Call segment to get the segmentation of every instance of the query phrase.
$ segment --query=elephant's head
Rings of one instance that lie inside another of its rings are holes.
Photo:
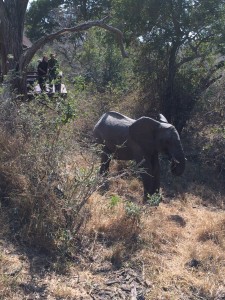
[[[158,152],[164,153],[168,155],[171,161],[171,170],[174,175],[180,175],[184,172],[185,166],[185,158],[182,146],[179,135],[177,131],[173,125],[169,124],[164,116],[160,114],[160,121],[157,121],[151,118],[143,117],[134,122],[129,128],[129,132],[131,139],[137,143],[141,147],[143,151],[146,156],[150,156]]]

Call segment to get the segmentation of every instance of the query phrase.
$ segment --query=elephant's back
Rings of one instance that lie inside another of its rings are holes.
[[[119,113],[112,111],[111,111],[102,115],[102,116],[97,123],[95,127],[95,128],[101,126],[122,126],[120,127],[126,126],[130,126],[135,120],[128,117]]]
[[[133,123],[135,120],[128,117],[124,115],[114,111],[110,111],[106,113],[102,116],[105,116],[107,118],[112,118],[113,120],[117,120],[121,122],[124,122],[125,121]]]
[[[134,122],[136,121],[132,119],[119,113],[112,111],[106,113],[101,117],[97,123],[94,128],[94,135],[100,142],[109,141],[116,144],[121,144],[125,142],[127,140],[129,132],[129,126]]]

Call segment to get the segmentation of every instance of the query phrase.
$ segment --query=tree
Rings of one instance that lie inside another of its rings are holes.
[[[18,62],[22,52],[22,41],[24,29],[24,24],[26,8],[27,8],[28,0],[22,1],[5,1],[1,0],[0,3],[0,51],[2,62],[2,66],[3,74],[5,74],[10,70],[15,69],[15,62]]]
[[[65,2],[63,1],[65,0],[56,0],[52,1],[46,0],[37,0],[39,1],[32,2],[28,11],[27,10],[26,19],[26,32],[27,36],[32,40],[30,41],[34,41],[42,37],[42,36],[53,32],[54,28],[57,26],[59,26],[58,22],[54,18],[54,16],[51,16],[51,11],[55,10],[56,9]]]
[[[189,0],[143,0],[139,1],[129,0],[114,0],[114,7],[117,18],[123,20],[122,26],[126,41],[135,40],[138,45],[139,53],[137,61],[137,70],[140,75],[144,89],[149,89],[153,93],[158,105],[158,109],[165,114],[169,121],[173,123],[182,129],[194,106],[197,98],[201,93],[206,88],[220,76],[216,73],[224,64],[213,63],[212,58],[216,61],[217,56],[221,55],[221,46],[224,45],[224,39],[222,39],[224,16],[225,1],[217,0],[195,1]]]
[[[99,27],[109,31],[116,35],[122,54],[125,58],[127,55],[124,49],[122,32],[118,29],[107,24],[108,16],[99,20],[90,21],[82,23],[70,28],[63,28],[53,33],[46,35],[35,41],[31,47],[23,50],[22,43],[24,30],[25,16],[28,4],[28,0],[19,0],[15,1],[11,0],[0,0],[0,52],[2,64],[2,69],[4,74],[11,73],[10,83],[12,90],[16,90],[17,93],[22,94],[26,94],[26,68],[37,51],[47,43],[65,34],[85,31],[93,27]]]
[[[58,14],[63,14],[63,23],[67,22],[70,26],[74,26],[75,23],[87,21],[89,20],[100,19],[109,14],[111,0],[56,0],[52,1],[46,0],[37,0],[31,4],[26,16],[26,25],[27,33],[30,38],[35,40],[39,38],[45,34],[49,34],[56,28],[61,28],[61,22],[54,16]]]

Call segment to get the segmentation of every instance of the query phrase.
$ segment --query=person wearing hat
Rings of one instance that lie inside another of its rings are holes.
[[[54,83],[55,85],[56,91],[59,84],[58,82],[59,76],[59,66],[58,61],[55,54],[50,54],[50,59],[48,61],[49,78],[50,89],[51,87],[52,89]]]
[[[46,84],[48,69],[48,57],[46,56],[45,55],[41,61],[39,61],[37,69],[38,77],[38,81],[40,88],[42,92],[46,90]]]

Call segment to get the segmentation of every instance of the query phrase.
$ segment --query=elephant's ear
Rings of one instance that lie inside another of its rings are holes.
[[[166,117],[161,114],[160,113],[158,117],[159,121],[159,122],[164,123],[168,123],[167,119],[165,118]]]
[[[141,118],[134,122],[129,128],[129,132],[131,139],[144,149],[148,150],[146,149],[152,148],[157,133],[161,123],[151,118],[145,117],[141,117]]]

